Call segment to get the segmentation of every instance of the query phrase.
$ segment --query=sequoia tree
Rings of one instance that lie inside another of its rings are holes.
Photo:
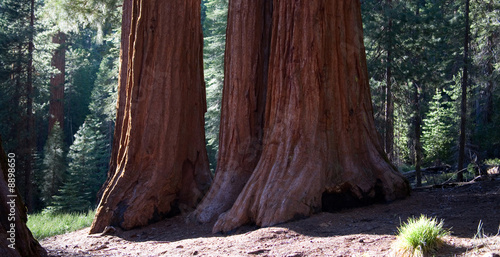
[[[50,95],[51,93],[49,108],[49,132],[51,131],[55,123],[58,122],[63,129],[64,121],[64,93],[65,71],[66,33],[59,32],[52,37],[52,42],[59,45],[55,50],[51,62],[52,66],[58,70],[58,73],[54,74],[50,81]]]
[[[209,222],[231,207],[251,175],[259,159],[262,148],[268,65],[269,57],[271,14],[272,2],[268,0],[257,0],[253,1],[239,0],[233,0],[228,3],[230,11],[228,20],[226,52],[225,59],[225,80],[224,84],[220,126],[220,143],[216,173],[213,184],[207,195],[194,213],[201,222]]]
[[[272,8],[271,41],[262,151],[260,158],[247,182],[231,208],[219,217],[213,231],[229,231],[243,224],[252,222],[260,226],[267,226],[304,216],[323,210],[333,210],[348,206],[379,201],[389,201],[407,196],[409,192],[409,184],[389,162],[384,152],[375,129],[367,71],[359,1],[349,0],[330,1],[322,0],[296,1],[274,0]],[[251,32],[259,35],[260,26],[239,19],[258,20],[265,8],[254,3],[254,8],[261,8],[256,11],[241,11],[239,1],[233,1],[229,10],[230,23],[227,36],[226,61],[238,65],[232,60],[245,60],[246,56],[261,52],[265,44],[260,45],[261,49],[241,51],[231,46],[245,40],[246,34]],[[246,90],[239,88],[241,81],[230,68],[226,68],[225,91],[236,90],[246,97],[229,97],[225,94],[223,99],[225,111],[221,120],[227,120],[255,95],[248,84]],[[239,138],[235,130],[221,129],[220,139],[229,137],[229,141],[221,142],[221,149],[246,149],[247,142]],[[227,191],[232,198],[234,191],[231,183],[224,183],[212,194],[222,194]],[[240,154],[232,154],[222,161],[229,163],[242,161]],[[254,75],[266,69],[253,69]],[[246,115],[249,124],[253,124],[251,116]],[[232,26],[242,26],[241,30],[234,30]],[[239,126],[236,118],[234,124],[228,126]],[[255,48],[260,44],[248,44]],[[227,173],[220,176],[230,177]]]
[[[124,0],[122,8],[122,24],[120,52],[120,62],[118,82],[118,89],[116,109],[116,117],[111,157],[107,179],[98,193],[98,199],[100,199],[107,185],[112,178],[116,170],[118,150],[119,150],[122,137],[122,131],[126,131],[127,122],[124,122],[124,114],[126,98],[126,88],[128,64],[128,56],[130,35],[132,8],[132,0]],[[124,138],[127,135],[123,134]]]
[[[203,115],[206,110],[202,57],[202,34],[200,20],[200,0],[133,0],[128,55],[128,72],[125,92],[123,122],[119,147],[116,158],[116,169],[104,190],[90,233],[101,232],[108,224],[127,229],[145,225],[177,212],[181,209],[193,208],[207,190],[211,181],[205,144]]]

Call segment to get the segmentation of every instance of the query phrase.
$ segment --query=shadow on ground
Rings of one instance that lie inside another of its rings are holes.
[[[222,256],[226,254],[246,256],[280,256],[288,252],[287,244],[293,245],[290,251],[298,254],[293,256],[340,256],[356,256],[361,253],[371,256],[387,254],[395,237],[398,226],[412,216],[418,217],[422,214],[444,220],[445,227],[452,231],[452,237],[440,251],[445,256],[464,254],[474,246],[464,246],[460,238],[471,238],[476,234],[479,222],[483,223],[482,234],[493,235],[498,233],[500,222],[500,180],[464,184],[456,187],[440,188],[428,188],[414,190],[409,198],[387,204],[379,204],[358,208],[342,210],[334,213],[320,213],[308,218],[277,225],[273,227],[260,229],[254,226],[244,226],[229,234],[211,234],[212,224],[204,224],[186,223],[184,216],[175,217],[140,229],[129,231],[117,231],[111,235],[86,235],[84,231],[73,235],[74,239],[70,235],[51,238],[41,244],[48,248],[52,256],[120,256],[110,254],[115,247],[119,253],[121,247],[128,249],[136,249],[139,255],[141,247],[152,252],[141,256],[197,255],[205,252],[210,256]]]

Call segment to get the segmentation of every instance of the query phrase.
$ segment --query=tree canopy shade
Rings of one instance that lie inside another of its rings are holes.
[[[155,1],[147,0],[133,0],[126,89],[125,109],[123,117],[128,125],[121,133],[121,142],[117,158],[116,171],[104,191],[90,233],[101,232],[108,225],[113,225],[128,229],[144,225],[175,213],[180,209],[195,207],[208,188],[211,181],[205,144],[203,115],[206,110],[205,91],[203,80],[202,49],[202,34],[200,20],[200,0]]]
[[[359,1],[315,1],[273,1],[271,46],[270,51],[262,154],[251,176],[231,208],[220,216],[213,231],[229,231],[248,222],[253,222],[260,226],[267,226],[308,215],[321,210],[333,210],[346,206],[383,200],[388,201],[407,196],[409,192],[409,184],[388,161],[379,141],[374,123],[366,64]],[[242,59],[250,51],[238,51],[238,48],[226,47],[226,61]],[[230,19],[239,9],[238,4],[230,4],[229,22],[241,23],[251,28],[256,26],[251,22],[246,23]],[[231,47],[231,40],[238,40],[245,30],[228,30],[227,45]],[[226,68],[225,87],[233,87],[239,83]],[[246,144],[234,135],[235,139],[220,143],[233,144]],[[230,110],[236,110],[242,102],[229,102]],[[223,105],[233,99],[224,94]],[[222,130],[219,138],[224,138],[229,131]],[[253,19],[249,14],[240,19]],[[252,15],[262,15],[259,11]],[[228,189],[221,187],[222,192]]]

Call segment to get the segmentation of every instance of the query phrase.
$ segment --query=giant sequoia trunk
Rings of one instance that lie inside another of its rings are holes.
[[[49,134],[52,129],[55,123],[58,121],[62,129],[64,122],[64,93],[65,71],[65,54],[66,48],[65,44],[66,40],[66,36],[63,32],[59,32],[51,38],[54,44],[59,44],[58,48],[54,52],[52,59],[52,66],[60,72],[56,74],[50,79],[50,90],[49,119]]]
[[[273,4],[272,35],[263,146],[261,157],[248,181],[230,210],[220,216],[213,231],[228,231],[246,223],[253,222],[260,226],[267,226],[300,217],[308,216],[315,212],[323,210],[334,210],[342,207],[376,201],[389,201],[407,196],[409,192],[409,184],[388,162],[378,138],[374,123],[368,80],[359,1],[345,0],[334,1],[316,0],[281,1],[275,0]],[[229,59],[243,58],[228,48]],[[229,78],[225,86],[237,83]],[[233,110],[241,103],[229,103]],[[230,14],[236,10],[230,9]]]
[[[104,191],[116,172],[118,153],[122,137],[122,131],[127,131],[127,122],[124,121],[125,106],[126,98],[126,88],[128,65],[128,55],[130,38],[132,10],[132,0],[124,0],[122,8],[122,27],[121,36],[120,57],[120,62],[118,84],[118,89],[116,109],[116,117],[110,162],[107,179],[97,194],[97,199],[100,200]],[[126,137],[125,132],[123,136]]]
[[[120,145],[117,154],[116,169],[103,194],[90,233],[101,232],[108,224],[127,229],[145,225],[174,213],[180,208],[193,208],[207,190],[211,180],[205,147],[204,128],[204,113],[206,109],[202,59],[202,39],[200,19],[200,0],[134,0],[132,4],[132,12],[127,83],[124,116]]]
[[[262,145],[269,54],[272,0],[234,0],[229,2],[229,11],[226,44],[225,69],[225,79],[223,93],[220,128],[220,142],[216,173],[213,184],[207,195],[197,209],[195,214],[200,222],[209,222],[231,207],[251,175],[260,157]]]
[[[2,141],[0,137],[0,224],[0,235],[2,239],[0,242],[0,255],[12,257],[19,256],[33,257],[40,256],[47,256],[46,252],[40,245],[33,236],[26,225],[27,217],[26,208],[23,203],[17,189],[12,184],[18,171],[16,169],[16,161],[17,157],[11,153],[8,158],[2,146]]]

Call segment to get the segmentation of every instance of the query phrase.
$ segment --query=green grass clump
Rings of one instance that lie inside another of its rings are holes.
[[[399,256],[428,256],[429,254],[434,252],[443,244],[442,237],[450,234],[449,231],[443,228],[443,221],[438,222],[436,218],[429,218],[422,214],[419,218],[409,218],[407,223],[402,224],[400,228],[398,228],[399,233],[398,233],[396,242],[394,246],[396,255]]]
[[[82,228],[90,226],[95,215],[95,211],[90,210],[86,213],[55,213],[48,211],[43,212],[36,214],[28,215],[28,220],[27,225],[33,234],[36,239],[40,240],[47,237],[58,235],[78,230]]]

